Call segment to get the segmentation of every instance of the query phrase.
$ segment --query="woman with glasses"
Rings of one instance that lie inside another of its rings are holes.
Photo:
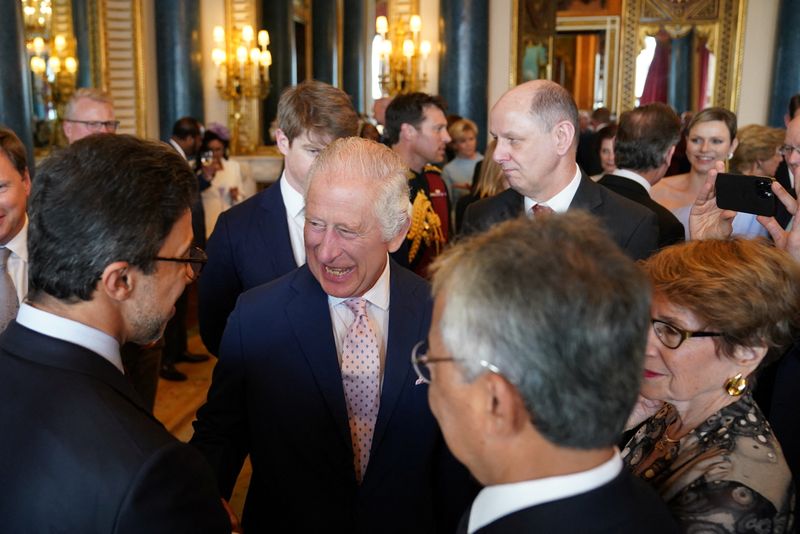
[[[800,266],[785,253],[761,241],[736,239],[696,241],[663,249],[643,264],[653,286],[652,317],[639,401],[627,426],[642,424],[621,453],[625,462],[636,475],[654,485],[686,532],[787,532],[792,524],[794,494],[791,476],[778,441],[750,393],[755,373],[768,359],[791,341],[792,329],[800,325]]]

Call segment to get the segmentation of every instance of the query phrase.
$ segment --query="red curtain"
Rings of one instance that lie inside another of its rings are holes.
[[[705,109],[706,105],[706,94],[708,87],[708,69],[710,52],[706,45],[705,41],[701,41],[698,47],[697,53],[699,78],[698,89],[698,101],[695,109],[700,110]]]
[[[642,95],[640,99],[640,105],[645,105],[654,102],[659,102],[666,103],[668,96],[668,85],[670,54],[670,36],[663,31],[656,36],[656,47],[653,59],[650,65],[647,75]]]

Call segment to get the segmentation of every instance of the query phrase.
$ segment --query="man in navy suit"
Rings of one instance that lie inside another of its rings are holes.
[[[307,264],[274,281],[243,293],[228,321],[206,405],[199,410],[192,442],[206,456],[216,473],[221,493],[228,498],[248,452],[254,469],[243,513],[243,529],[254,532],[432,532],[438,527],[453,529],[470,498],[463,493],[470,487],[465,470],[451,458],[427,404],[427,387],[417,382],[409,357],[415,342],[427,335],[431,306],[427,282],[388,259],[404,240],[409,225],[407,181],[403,162],[387,146],[353,137],[334,141],[317,159],[310,170],[305,208],[305,247]],[[362,334],[371,341],[354,342],[355,334]],[[354,347],[367,347],[366,358]]]
[[[595,183],[582,172],[576,162],[578,112],[572,96],[562,87],[552,81],[536,80],[518,86],[504,94],[490,112],[490,131],[497,141],[493,158],[502,168],[511,188],[495,196],[472,204],[466,209],[462,231],[467,234],[484,230],[496,222],[544,211],[564,212],[568,210],[583,209],[595,215],[620,247],[633,259],[643,259],[657,249],[658,230],[655,213]]]
[[[0,523],[4,532],[230,533],[231,524],[221,502],[211,470],[196,450],[172,437],[152,415],[125,376],[119,347],[127,341],[145,345],[161,337],[179,295],[202,267],[202,251],[193,251],[190,206],[196,191],[196,179],[183,160],[165,145],[124,135],[95,134],[49,156],[37,172],[29,208],[29,293],[16,318],[0,337],[0,481]]]
[[[670,107],[662,103],[652,103],[623,113],[620,120],[615,142],[615,159],[618,169],[603,176],[598,183],[623,196],[646,207],[656,214],[658,221],[658,248],[684,241],[685,229],[675,215],[650,197],[650,188],[662,179],[670,165],[673,153],[680,137],[680,118]]]
[[[201,337],[208,351],[217,356],[225,325],[239,295],[244,291],[275,279],[306,263],[303,240],[304,200],[308,169],[319,153],[334,139],[357,135],[358,119],[349,98],[343,91],[321,82],[309,80],[285,90],[279,101],[278,114],[277,146],[285,158],[284,171],[278,183],[221,214],[207,244],[209,262],[199,283],[199,324]]]
[[[430,406],[452,451],[484,486],[464,518],[459,532],[472,534],[535,532],[632,534],[678,532],[662,499],[624,468],[616,443],[636,400],[643,371],[644,348],[649,330],[649,286],[645,277],[601,229],[596,219],[584,213],[574,212],[529,220],[523,218],[499,224],[487,232],[461,242],[445,252],[433,265],[434,306],[428,347],[418,346],[412,358],[421,381],[428,381]]]

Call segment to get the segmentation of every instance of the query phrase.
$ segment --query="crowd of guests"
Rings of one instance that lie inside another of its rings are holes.
[[[485,157],[477,151],[478,127],[468,118],[449,115],[440,97],[415,92],[375,103],[380,130],[367,127],[343,91],[313,80],[289,88],[280,97],[275,139],[285,164],[277,183],[256,194],[227,152],[229,137],[224,127],[179,118],[167,144],[119,134],[108,95],[82,89],[65,112],[64,131],[71,145],[50,155],[31,178],[23,146],[10,130],[0,129],[0,392],[0,479],[0,522],[10,530],[42,532],[576,532],[792,532],[800,447],[792,391],[800,372],[800,228],[794,178],[800,170],[800,118],[788,118],[786,132],[753,125],[738,130],[734,113],[718,107],[700,111],[685,123],[665,104],[649,104],[613,117],[597,109],[583,132],[573,97],[560,85],[539,79],[510,89],[491,108]],[[186,287],[198,282],[200,335],[217,363],[189,445],[176,440],[151,416],[155,379],[182,379],[174,363],[203,359],[186,351]],[[778,177],[770,186],[780,209],[773,218],[723,210],[716,206],[716,181],[729,162],[733,171]],[[227,503],[248,455],[253,472],[240,522]],[[683,138],[689,171],[669,177],[673,158]]]

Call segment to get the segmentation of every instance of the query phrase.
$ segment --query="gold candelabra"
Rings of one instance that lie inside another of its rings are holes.
[[[422,27],[420,15],[412,15],[408,17],[397,17],[390,22],[385,15],[376,18],[376,32],[381,37],[379,53],[379,69],[378,78],[383,96],[391,96],[424,90],[427,83],[427,63],[431,50],[431,45],[429,41],[419,39]]]
[[[230,39],[226,40],[225,30],[220,26],[216,26],[213,31],[215,46],[212,52],[212,58],[216,71],[216,86],[222,99],[232,102],[229,124],[232,130],[231,141],[231,149],[234,154],[239,152],[240,125],[245,105],[248,100],[263,100],[268,96],[270,89],[269,68],[272,63],[271,53],[268,49],[269,35],[266,30],[260,30],[256,35],[252,26],[246,25],[237,30],[231,31]]]

